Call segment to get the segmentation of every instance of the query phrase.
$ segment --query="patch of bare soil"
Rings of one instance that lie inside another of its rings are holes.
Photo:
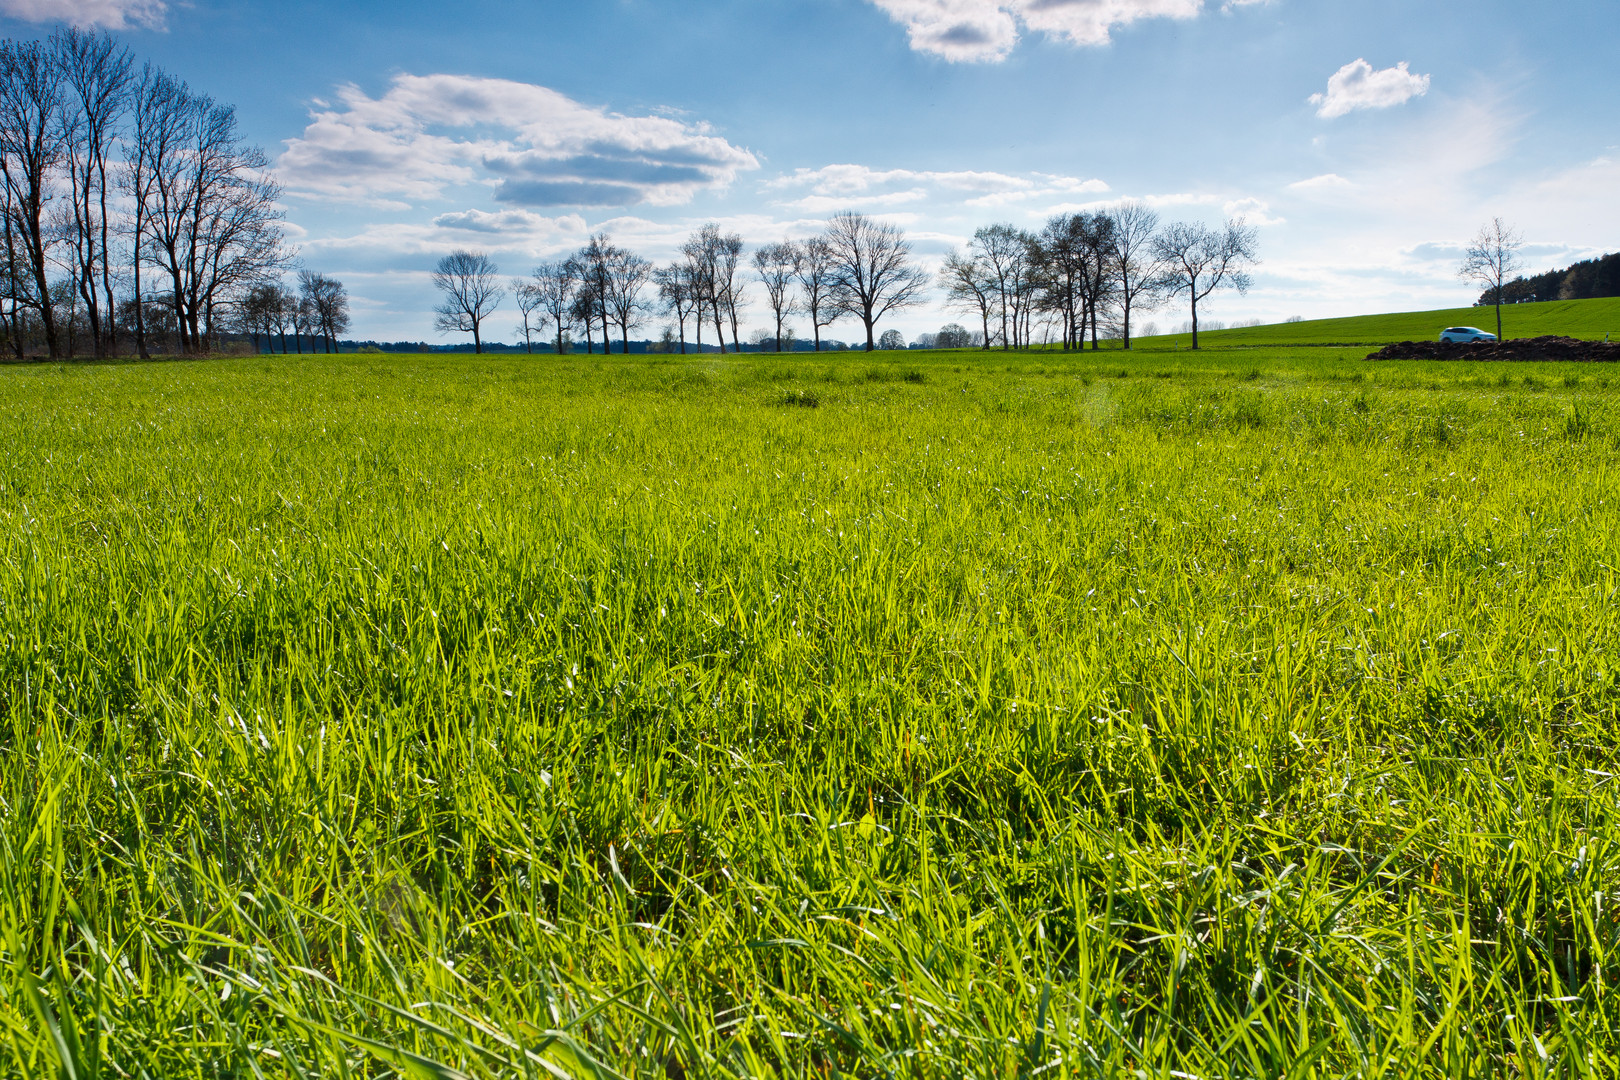
[[[1544,336],[1530,339],[1512,339],[1499,343],[1479,343],[1457,344],[1434,341],[1406,342],[1391,345],[1368,355],[1367,360],[1398,360],[1535,361],[1609,362],[1620,361],[1620,342],[1585,341],[1561,336]]]

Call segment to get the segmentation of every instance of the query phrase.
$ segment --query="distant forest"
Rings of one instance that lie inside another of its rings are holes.
[[[1530,277],[1520,276],[1503,285],[1503,303],[1519,303],[1612,297],[1620,296],[1620,252],[1576,263],[1566,269],[1554,270]],[[1496,301],[1489,288],[1476,303],[1488,306]]]

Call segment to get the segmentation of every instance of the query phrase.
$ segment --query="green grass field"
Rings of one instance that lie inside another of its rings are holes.
[[[1620,716],[1619,372],[1602,365],[1364,363],[1365,349],[1250,347],[1223,351],[674,358],[306,357],[0,369],[0,930],[1,1073],[29,1077],[992,1077],[1612,1076],[1620,1066]]]
[[[1456,309],[1324,319],[1199,333],[1202,346],[1281,346],[1343,344],[1378,346],[1406,340],[1432,340],[1448,326],[1467,325],[1495,332],[1495,307],[1473,307]],[[1535,337],[1550,334],[1597,340],[1620,340],[1620,298],[1511,305],[1503,306],[1503,334],[1509,338]],[[1153,346],[1186,346],[1191,335],[1163,335],[1149,341]],[[1188,313],[1171,308],[1155,314],[1160,322],[1185,320]]]

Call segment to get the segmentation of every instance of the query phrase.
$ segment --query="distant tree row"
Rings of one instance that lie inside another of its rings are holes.
[[[301,285],[297,303],[282,296],[273,318],[247,302],[278,288],[295,257],[285,242],[280,196],[263,150],[244,141],[234,110],[148,63],[137,69],[133,54],[105,32],[63,29],[44,41],[0,40],[0,338],[18,358],[39,347],[51,358],[71,356],[85,348],[99,358],[121,352],[206,352],[227,329],[317,325],[328,339],[347,326],[347,300],[340,285],[325,278]]]
[[[951,252],[939,277],[950,304],[980,321],[982,348],[1028,348],[1035,325],[1043,317],[1056,325],[1063,349],[1082,348],[1089,333],[1093,350],[1106,329],[1118,329],[1124,348],[1130,348],[1133,315],[1160,306],[1173,296],[1185,296],[1191,308],[1192,348],[1198,348],[1199,305],[1214,292],[1228,287],[1245,293],[1251,282],[1246,269],[1257,262],[1257,233],[1241,219],[1229,220],[1218,230],[1199,223],[1173,223],[1162,227],[1157,213],[1142,204],[1128,203],[1109,211],[1057,215],[1037,234],[1004,223],[979,229],[965,252]]]
[[[863,324],[866,350],[906,346],[898,331],[876,332],[880,320],[922,302],[932,280],[917,263],[901,228],[848,211],[831,217],[823,233],[802,242],[788,240],[762,245],[748,256],[741,236],[709,223],[688,237],[677,261],[659,268],[600,234],[571,257],[539,266],[529,278],[503,282],[495,262],[481,252],[459,251],[440,259],[432,280],[444,297],[435,320],[439,331],[472,334],[476,351],[482,351],[483,326],[510,290],[521,316],[517,327],[530,351],[539,339],[561,353],[581,331],[588,351],[594,353],[599,332],[603,353],[610,352],[614,333],[627,353],[631,331],[650,315],[666,315],[677,324],[671,341],[684,353],[689,324],[701,350],[705,327],[711,325],[720,348],[741,351],[740,312],[749,286],[761,285],[775,333],[757,332],[750,341],[781,349],[793,340],[788,321],[798,314],[808,318],[817,352],[826,326],[848,317]],[[1132,315],[1179,295],[1188,300],[1196,349],[1200,303],[1219,289],[1247,290],[1257,255],[1257,233],[1238,218],[1216,229],[1194,222],[1161,226],[1156,212],[1136,203],[1110,211],[1060,215],[1035,234],[1004,224],[978,229],[966,252],[951,252],[937,280],[951,306],[974,315],[982,328],[972,335],[953,324],[930,338],[1012,349],[1030,346],[1037,323],[1059,328],[1064,349],[1083,347],[1088,332],[1095,349],[1103,329],[1118,326],[1129,349]]]
[[[1557,269],[1530,276],[1518,276],[1502,285],[1502,303],[1518,303],[1600,298],[1620,296],[1620,252],[1596,258],[1578,262],[1564,269]],[[1496,303],[1495,290],[1488,288],[1476,302],[1479,306]]]
[[[711,326],[721,351],[742,349],[740,315],[748,288],[755,280],[762,286],[775,323],[774,345],[779,352],[787,339],[786,320],[801,311],[811,319],[816,351],[821,349],[821,330],[843,316],[859,318],[865,329],[867,350],[877,348],[876,325],[887,315],[918,303],[930,279],[913,261],[910,246],[898,228],[853,212],[834,215],[823,234],[800,244],[789,240],[763,246],[746,259],[743,238],[709,223],[691,235],[681,248],[681,259],[662,267],[615,245],[607,234],[599,234],[572,257],[540,266],[529,277],[509,283],[520,314],[518,329],[530,347],[543,333],[558,352],[566,351],[576,330],[582,332],[588,352],[594,352],[598,331],[606,354],[616,332],[622,351],[628,352],[631,331],[651,315],[667,315],[678,324],[678,349],[684,353],[688,324],[701,351],[705,326]],[[436,313],[438,330],[473,334],[476,352],[482,349],[482,325],[508,293],[493,262],[482,252],[458,251],[440,260],[432,279],[445,298]]]

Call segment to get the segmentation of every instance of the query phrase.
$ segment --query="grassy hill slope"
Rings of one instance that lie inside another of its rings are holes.
[[[1431,339],[1446,327],[1454,325],[1474,326],[1494,332],[1495,316],[1493,308],[1468,307],[1444,310],[1381,314],[1270,325],[1200,333],[1200,343],[1213,346],[1266,345],[1357,344],[1380,345],[1398,341]],[[1503,332],[1506,337],[1530,337],[1553,334],[1602,340],[1607,333],[1620,340],[1620,297],[1503,306]],[[1186,345],[1191,336],[1183,334],[1146,339],[1156,345]]]

